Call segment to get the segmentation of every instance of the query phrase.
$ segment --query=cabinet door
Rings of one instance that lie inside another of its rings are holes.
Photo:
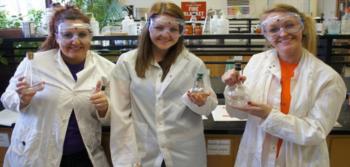
[[[236,157],[241,137],[240,135],[206,135],[207,151],[207,161],[208,167],[232,167],[234,164]]]
[[[350,147],[350,135],[332,136],[334,135],[330,136],[329,137],[329,144],[330,162],[332,167],[349,167],[349,163]]]

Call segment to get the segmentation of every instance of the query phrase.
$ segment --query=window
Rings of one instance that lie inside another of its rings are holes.
[[[45,0],[0,0],[0,10],[4,10],[3,9],[7,11],[12,15],[16,15],[20,13],[23,15],[27,14],[27,12],[31,9],[39,9],[44,10],[45,8]]]

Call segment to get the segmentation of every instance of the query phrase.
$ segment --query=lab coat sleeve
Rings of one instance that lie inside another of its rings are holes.
[[[208,116],[216,107],[218,103],[217,97],[211,86],[210,79],[209,75],[206,69],[204,64],[202,62],[201,69],[198,71],[203,71],[204,75],[205,74],[203,79],[204,83],[205,91],[210,93],[210,97],[209,95],[204,105],[200,106],[199,106],[194,103],[192,103],[187,95],[187,93],[183,94],[182,98],[182,102],[194,112],[200,115],[204,115]]]
[[[11,78],[9,82],[9,84],[5,91],[2,95],[1,97],[1,101],[4,107],[5,108],[14,111],[19,112],[27,110],[27,109],[30,105],[30,104],[25,107],[21,109],[20,108],[20,98],[16,91],[17,87],[16,86],[18,79],[19,78],[23,76],[24,76],[25,66],[26,62],[28,61],[26,57],[19,65],[17,68],[15,73]]]
[[[286,115],[275,109],[274,108],[269,115],[260,125],[266,132],[283,139],[284,140],[295,143],[301,145],[316,145],[325,140],[327,136],[335,124],[345,98],[346,92],[346,88],[344,83],[340,76],[338,76],[331,79],[326,83],[323,84],[314,103],[311,108],[311,109],[305,117],[300,117],[290,114]]]
[[[111,126],[110,145],[111,155],[113,166],[131,166],[139,161],[137,151],[137,147],[135,131],[133,123],[131,107],[130,86],[130,79],[128,70],[121,56],[118,61],[112,72],[111,83],[110,82],[111,94]]]

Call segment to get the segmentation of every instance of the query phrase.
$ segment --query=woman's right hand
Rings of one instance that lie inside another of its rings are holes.
[[[43,88],[43,86],[40,87],[42,88],[36,89],[31,88],[29,84],[26,81],[24,77],[20,77],[16,85],[17,88],[16,91],[18,94],[20,98],[20,109],[22,109],[29,105],[33,97],[36,93],[38,91],[42,90]]]
[[[240,82],[244,82],[246,79],[246,77],[239,74],[239,72],[234,70],[235,69],[230,69],[232,70],[229,70],[223,74],[221,78],[222,80],[226,85],[233,86],[240,81]]]

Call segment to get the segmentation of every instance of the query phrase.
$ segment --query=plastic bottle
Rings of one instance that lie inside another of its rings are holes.
[[[213,17],[210,22],[210,34],[218,34],[218,29],[217,31],[218,27],[218,15],[214,14]]]
[[[130,19],[127,26],[128,26],[128,31],[127,29],[128,35],[137,35],[137,25],[133,18],[132,17],[131,15],[130,18]]]
[[[210,29],[211,21],[211,16],[214,11],[211,9],[209,9],[206,15],[206,16],[203,26],[202,30],[202,34],[209,34],[211,33]]]
[[[238,82],[233,86],[229,86],[225,92],[224,93],[225,98],[227,103],[232,106],[239,107],[245,106],[249,100],[249,97],[245,87],[244,86],[242,82]],[[235,71],[241,73],[241,64],[239,63],[235,63]]]
[[[195,81],[191,92],[194,93],[199,93],[204,92],[204,86],[203,77],[203,73],[197,73],[196,79]]]
[[[324,15],[322,12],[320,18],[316,20],[316,29],[317,33],[323,35],[325,32],[324,19]]]
[[[346,8],[346,12],[345,13],[342,17],[341,22],[341,33],[344,34],[350,34],[350,8]]]
[[[100,34],[99,22],[95,19],[93,14],[91,15],[90,24],[93,32],[93,36],[99,36]]]
[[[229,21],[223,13],[220,18],[219,20],[218,18],[217,24],[218,30],[218,34],[229,34]]]
[[[197,20],[196,14],[194,13],[192,13],[190,20],[189,20],[191,24],[192,28],[192,31],[194,35],[194,30]]]
[[[121,23],[122,25],[122,32],[127,33],[128,33],[128,31],[129,25],[131,21],[128,15],[125,15],[124,18]]]

